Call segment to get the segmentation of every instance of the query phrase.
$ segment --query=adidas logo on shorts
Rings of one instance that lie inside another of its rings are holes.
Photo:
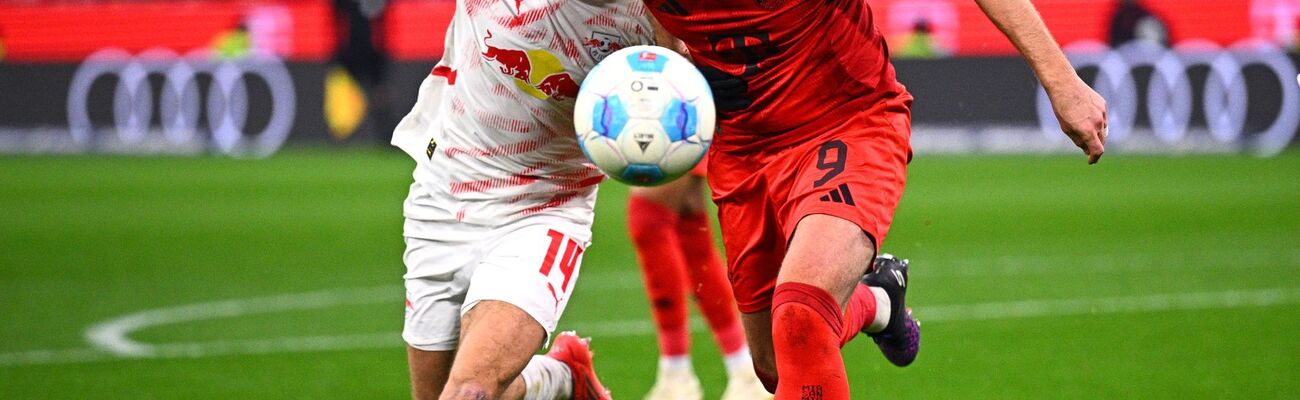
[[[851,206],[855,205],[853,198],[847,184],[842,183],[835,188],[831,189],[828,194],[821,197],[819,201],[839,203],[845,204]]]

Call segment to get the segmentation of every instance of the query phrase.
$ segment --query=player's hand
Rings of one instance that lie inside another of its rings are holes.
[[[1107,116],[1105,100],[1080,79],[1076,76],[1065,84],[1047,88],[1056,116],[1064,133],[1087,155],[1089,164],[1095,164],[1104,152],[1104,146],[1107,135]]]

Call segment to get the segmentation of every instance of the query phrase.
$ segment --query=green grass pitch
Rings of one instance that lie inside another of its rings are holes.
[[[216,158],[0,157],[0,399],[81,398],[404,398],[409,394],[403,348],[398,334],[402,320],[400,204],[409,181],[410,161],[397,151],[296,149],[259,162]],[[867,339],[854,340],[844,352],[856,398],[1143,398],[1300,399],[1300,153],[1271,159],[1225,156],[1165,157],[1110,154],[1099,166],[1085,166],[1082,157],[1014,156],[918,156],[911,166],[908,189],[884,249],[913,260],[912,304],[924,325],[924,346],[916,365],[902,369],[889,366]],[[601,188],[594,238],[562,328],[576,328],[594,336],[597,368],[618,399],[637,399],[652,385],[657,353],[638,272],[623,223],[626,188],[609,182]],[[709,399],[718,397],[725,377],[710,335],[697,329],[693,335],[696,366]],[[145,345],[140,357],[122,357],[98,350],[87,338],[89,328],[112,320],[132,343]]]

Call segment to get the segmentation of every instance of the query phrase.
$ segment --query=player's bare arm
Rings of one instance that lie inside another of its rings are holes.
[[[1067,59],[1046,28],[1040,16],[1028,0],[975,0],[989,19],[1010,39],[1027,61],[1046,90],[1062,129],[1087,156],[1089,164],[1096,163],[1103,154],[1107,128],[1106,105],[1103,99],[1080,79]]]

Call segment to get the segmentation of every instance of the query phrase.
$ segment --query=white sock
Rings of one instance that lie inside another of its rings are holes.
[[[888,294],[883,288],[875,287],[869,287],[875,298],[877,306],[874,319],[867,326],[866,331],[873,333],[882,331],[887,325],[891,316],[891,303]]]
[[[557,360],[543,356],[533,356],[529,363],[521,373],[525,383],[525,400],[552,400],[569,399],[572,395],[572,376],[568,366]]]
[[[659,372],[661,375],[667,373],[674,373],[678,374],[687,373],[693,373],[693,366],[689,355],[684,355],[680,356],[661,356],[659,360]]]
[[[740,372],[744,372],[749,371],[751,374],[753,370],[753,362],[749,350],[746,345],[741,347],[741,348],[733,353],[727,354],[724,357],[724,364],[729,375],[733,375]]]

